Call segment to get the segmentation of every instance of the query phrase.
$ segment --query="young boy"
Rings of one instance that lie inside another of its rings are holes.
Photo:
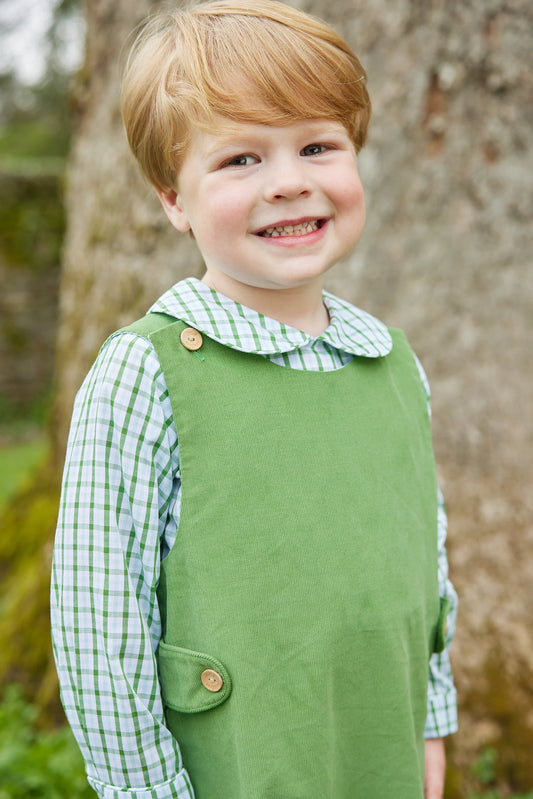
[[[455,616],[455,594],[447,579],[444,512],[436,484],[426,393],[420,367],[402,334],[323,290],[324,273],[358,243],[366,211],[355,158],[365,141],[370,109],[363,68],[343,40],[320,21],[271,0],[229,0],[172,12],[150,22],[135,43],[124,78],[123,114],[131,146],[177,231],[193,233],[207,268],[203,280],[187,279],[170,288],[143,319],[108,339],[77,397],[69,444],[55,553],[52,595],[54,643],[65,708],[86,759],[89,781],[101,797],[239,799],[412,799],[441,797],[444,770],[443,737],[456,729],[455,696],[447,652]]]

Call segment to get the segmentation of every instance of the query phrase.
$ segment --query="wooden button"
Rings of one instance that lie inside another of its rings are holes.
[[[212,692],[216,692],[220,691],[223,686],[223,679],[221,675],[213,669],[207,669],[202,672],[201,677],[202,683],[206,689]]]
[[[195,351],[199,349],[202,345],[203,341],[201,333],[193,328],[184,328],[180,336],[181,342],[185,348],[191,351]]]
[[[449,622],[447,618],[444,625],[444,634],[445,636],[448,634],[449,628]]]

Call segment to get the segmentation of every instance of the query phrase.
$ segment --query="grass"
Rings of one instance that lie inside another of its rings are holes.
[[[83,760],[69,728],[65,727],[51,731],[40,730],[36,724],[36,710],[23,699],[21,690],[16,686],[9,686],[4,690],[0,707],[0,799],[96,799],[96,795],[89,786],[86,780]]]
[[[533,799],[533,792],[529,792],[526,794],[503,794],[496,790],[490,790],[487,792],[474,792],[468,794],[467,799]]]
[[[32,472],[43,460],[47,450],[45,438],[41,435],[25,441],[9,443],[0,446],[0,508],[4,505],[11,496],[21,487]]]
[[[473,763],[470,769],[470,774],[474,778],[478,785],[478,789],[469,791],[465,799],[533,799],[533,792],[515,794],[503,793],[494,786],[499,763],[499,754],[497,749],[493,747],[487,747],[481,751],[476,762]]]

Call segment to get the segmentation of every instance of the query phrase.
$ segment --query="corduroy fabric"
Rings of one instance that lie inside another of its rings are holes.
[[[429,657],[434,648],[439,616],[437,581],[437,491],[426,401],[414,359],[404,335],[394,330],[392,354],[380,359],[356,358],[340,370],[324,373],[294,371],[225,347],[206,338],[199,352],[186,351],[178,338],[185,325],[176,321],[151,334],[149,330],[169,320],[148,317],[136,331],[151,338],[166,377],[180,443],[182,503],[177,543],[162,564],[159,595],[163,624],[161,683],[168,724],[179,744],[198,799],[309,799],[310,795],[338,799],[417,799],[423,796],[423,737]],[[225,679],[223,702],[210,706],[212,695],[198,684],[203,661],[209,669],[216,660]]]

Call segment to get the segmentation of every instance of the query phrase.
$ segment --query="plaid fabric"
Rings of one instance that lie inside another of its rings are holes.
[[[155,659],[161,628],[156,592],[161,561],[175,542],[180,509],[179,447],[167,390],[160,366],[150,343],[132,333],[116,333],[103,348],[76,398],[68,446],[54,557],[51,594],[53,641],[65,710],[86,761],[89,782],[103,799],[189,799],[195,795],[182,763],[178,744],[165,727]],[[214,292],[196,279],[187,279],[169,290],[151,309],[173,315],[229,347],[259,354],[289,368],[325,371],[341,368],[356,355],[374,358],[388,354],[392,345],[388,330],[381,322],[328,293],[323,295],[332,323],[318,339],[264,316]],[[439,592],[452,600],[447,649],[430,660],[427,737],[439,737],[456,731],[456,700],[448,652],[455,625],[456,595],[448,579],[446,551],[446,514],[439,494]],[[419,367],[429,398],[429,391],[423,369]]]

